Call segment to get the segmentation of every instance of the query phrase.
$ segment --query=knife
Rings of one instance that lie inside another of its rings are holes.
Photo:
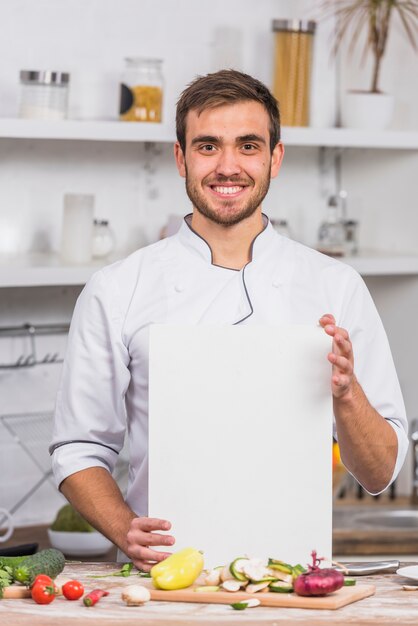
[[[389,560],[387,561],[364,562],[342,563],[342,567],[338,565],[334,568],[345,574],[355,576],[368,575],[378,573],[387,573],[395,571],[399,568],[400,562],[396,560]]]

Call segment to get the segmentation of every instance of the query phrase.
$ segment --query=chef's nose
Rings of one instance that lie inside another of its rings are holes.
[[[239,174],[241,171],[241,167],[239,163],[238,155],[236,154],[235,150],[231,149],[225,149],[220,152],[217,163],[216,172],[217,174],[228,177]]]

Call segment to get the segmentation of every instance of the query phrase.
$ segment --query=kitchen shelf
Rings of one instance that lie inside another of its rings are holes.
[[[93,261],[87,265],[74,265],[64,264],[58,254],[38,254],[26,254],[0,257],[0,287],[26,287],[49,286],[84,285],[93,273],[102,267],[117,259],[115,258],[108,258],[104,260]]]
[[[64,265],[58,254],[29,254],[16,256],[0,258],[0,287],[24,287],[49,286],[84,285],[93,273],[103,266],[115,261],[117,257],[94,261],[87,265]],[[364,276],[418,275],[418,255],[387,254],[371,251],[356,256],[343,258],[343,261],[355,268],[358,272]]]
[[[72,140],[122,142],[147,142],[172,143],[176,140],[174,127],[166,124],[148,123],[132,123],[116,121],[80,121],[72,120],[56,121],[0,118],[0,138],[55,140]],[[283,140],[286,146],[338,147],[357,148],[368,148],[412,150],[418,150],[418,132],[396,131],[381,131],[335,128],[283,127],[282,132]]]

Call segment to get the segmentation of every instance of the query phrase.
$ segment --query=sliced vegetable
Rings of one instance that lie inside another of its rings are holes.
[[[206,576],[204,580],[206,585],[215,586],[219,585],[221,581],[221,572],[223,568],[224,567],[219,567],[211,570]]]
[[[273,570],[277,570],[290,575],[293,573],[293,567],[283,561],[270,558],[269,557],[268,563],[268,567]]]
[[[305,568],[300,564],[296,564],[292,569],[292,577],[293,579],[300,575],[301,574],[306,572],[306,568]]]
[[[356,585],[356,579],[351,577],[344,577],[344,581],[343,586],[352,586]]]
[[[109,592],[101,589],[95,589],[89,593],[83,598],[83,602],[85,606],[90,607],[95,605],[101,598],[109,595]]]
[[[293,586],[292,584],[284,581],[274,581],[269,584],[269,590],[273,592],[284,593],[289,593],[294,591]]]
[[[203,585],[205,586],[200,586],[195,588],[194,591],[197,592],[202,593],[215,592],[219,591],[220,587],[217,585]]]
[[[243,571],[244,575],[254,583],[270,582],[276,579],[275,573],[271,569],[267,568],[264,561],[260,559],[253,558],[246,561],[243,566]]]
[[[14,579],[26,585],[31,585],[35,579],[37,575],[42,574],[48,575],[53,579],[59,574],[61,573],[65,565],[65,558],[61,551],[52,548],[50,549],[43,550],[33,555],[27,557],[17,565],[13,572]]]
[[[244,568],[250,559],[246,558],[240,557],[232,561],[229,567],[230,572],[234,578],[242,582],[243,582],[249,579],[244,572]]]
[[[238,592],[241,586],[240,581],[234,579],[234,580],[230,579],[223,582],[221,586],[225,590],[231,592]]]
[[[247,600],[242,601],[229,605],[235,610],[243,610],[248,608],[252,608],[256,607],[260,605],[260,600],[256,599],[249,599]]]
[[[151,599],[151,595],[148,589],[141,585],[129,585],[123,589],[121,596],[122,600],[126,602],[127,606],[140,606],[147,602]]]
[[[269,587],[270,582],[269,581],[255,584],[249,584],[246,588],[246,592],[251,593],[256,593],[265,589]]]

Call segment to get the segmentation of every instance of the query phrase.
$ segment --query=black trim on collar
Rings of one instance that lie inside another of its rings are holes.
[[[211,264],[215,266],[220,268],[238,272],[242,270],[227,267],[216,264],[213,261],[213,252],[211,247],[207,241],[196,231],[192,227],[187,218],[192,218],[193,213],[188,213],[183,219],[190,231],[194,233],[198,237],[206,244],[209,249],[211,258]],[[270,221],[268,217],[263,213],[262,214],[264,225],[263,229],[255,236],[251,243],[250,248],[250,254],[251,258],[249,262],[252,262],[253,250],[254,244],[256,240],[264,231],[267,227]],[[243,269],[246,267],[245,265]]]

